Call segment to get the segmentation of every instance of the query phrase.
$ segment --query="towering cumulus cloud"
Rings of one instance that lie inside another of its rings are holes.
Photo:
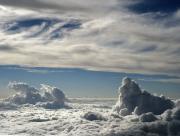
[[[17,92],[14,96],[10,97],[5,101],[7,101],[11,103],[19,105],[24,104],[36,104],[42,106],[46,108],[60,108],[64,106],[65,99],[65,94],[59,89],[55,87],[53,87],[46,85],[42,84],[40,90],[37,89],[28,85],[28,84],[20,82],[10,82],[8,86],[11,89],[16,91]]]
[[[123,116],[128,115],[134,113],[138,115],[149,112],[151,112],[155,114],[162,114],[165,110],[174,108],[174,104],[171,100],[164,97],[161,97],[155,96],[145,91],[142,91],[138,84],[134,81],[129,78],[125,77],[122,82],[122,86],[119,89],[120,93],[119,95],[119,99],[115,107],[116,107],[115,109]]]
[[[24,104],[28,103],[30,104],[34,104],[40,101],[42,101],[42,98],[40,94],[39,95],[39,90],[33,87],[32,87],[25,83],[19,82],[10,82],[8,86],[11,89],[15,90],[17,92],[14,96],[9,98],[9,99],[12,103],[19,104]]]
[[[64,107],[64,102],[66,98],[65,97],[64,93],[59,89],[55,87],[53,87],[46,85],[42,84],[41,87],[42,85],[41,89],[44,93],[44,97],[45,101],[51,101],[48,103],[46,103],[42,105],[43,107],[51,109],[55,109],[59,108]]]

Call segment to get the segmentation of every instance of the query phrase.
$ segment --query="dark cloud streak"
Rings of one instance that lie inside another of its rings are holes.
[[[17,49],[11,46],[7,45],[1,45],[0,43],[0,52],[10,52],[17,51]]]

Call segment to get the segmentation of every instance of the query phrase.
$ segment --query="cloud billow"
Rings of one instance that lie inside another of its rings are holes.
[[[64,93],[59,89],[55,87],[53,87],[46,85],[42,84],[40,90],[37,89],[28,85],[28,84],[20,82],[10,82],[8,86],[9,88],[10,89],[15,90],[17,93],[14,95],[4,100],[4,102],[8,102],[12,104],[20,105],[27,104],[32,104],[34,105],[43,107],[49,109],[56,109],[60,108],[65,107],[65,101],[67,100]]]
[[[173,101],[164,97],[155,96],[145,91],[142,91],[137,83],[129,78],[124,78],[122,82],[122,86],[119,89],[120,93],[119,95],[119,99],[115,107],[115,110],[122,115],[126,115],[133,114],[142,115],[140,114],[151,112],[154,114],[159,115],[161,114],[168,109],[170,109],[174,108],[175,105]],[[152,118],[151,114],[148,116]],[[144,117],[146,117],[145,115]]]
[[[120,88],[120,92],[119,99],[115,107],[119,114],[115,116],[119,115],[124,117],[124,119],[130,118],[133,116],[135,117],[130,124],[134,121],[136,123],[127,129],[125,129],[121,130],[120,128],[108,130],[104,135],[107,136],[144,136],[148,135],[149,136],[179,136],[180,132],[180,108],[178,104],[179,100],[174,101],[164,97],[164,96],[158,97],[160,96],[155,96],[147,92],[142,91],[137,83],[129,78],[124,78],[122,82],[122,86]],[[141,99],[144,97],[146,99]]]

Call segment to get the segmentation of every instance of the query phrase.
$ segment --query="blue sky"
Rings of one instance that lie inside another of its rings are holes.
[[[7,90],[7,84],[11,81],[22,81],[27,83],[38,88],[40,87],[40,84],[46,84],[59,87],[61,89],[70,97],[117,97],[118,92],[118,88],[121,84],[122,78],[126,76],[130,77],[138,82],[142,88],[147,90],[158,95],[163,94],[170,97],[176,98],[180,97],[179,90],[180,85],[177,77],[174,77],[155,75],[154,76],[150,75],[131,74],[111,72],[89,71],[81,69],[54,68],[31,68],[15,66],[0,66],[0,75],[1,75],[0,79],[1,93],[5,96],[12,94],[12,90]],[[177,81],[177,83],[174,83],[170,80],[175,78]]]
[[[33,0],[29,1],[25,0],[0,0],[0,7],[0,82],[1,92],[2,96],[9,94],[5,87],[9,81],[16,80],[26,82],[37,87],[41,82],[59,87],[66,91],[68,95],[73,97],[82,96],[94,96],[112,97],[116,96],[116,91],[123,76],[129,76],[136,80],[140,83],[142,87],[152,92],[161,93],[174,97],[179,97],[180,71],[180,17],[180,2],[177,0],[125,0],[66,0]]]

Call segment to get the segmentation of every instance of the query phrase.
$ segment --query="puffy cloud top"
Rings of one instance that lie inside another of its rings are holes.
[[[60,108],[65,106],[64,103],[66,99],[65,95],[61,90],[56,87],[50,87],[52,86],[42,84],[40,90],[37,89],[28,85],[28,84],[20,82],[10,82],[8,86],[9,88],[14,90],[17,92],[14,96],[10,97],[5,101],[7,101],[11,103],[20,105],[23,104],[36,104],[43,107],[48,108]]]
[[[34,92],[32,93],[38,92],[38,89],[35,88],[28,85],[28,84],[21,82],[10,82],[8,85],[9,88],[14,90],[18,92],[25,93],[29,93]]]
[[[125,115],[132,114],[132,112],[138,115],[139,115],[143,113],[151,112],[155,114],[160,114],[164,112],[164,111],[168,109],[172,109],[174,107],[174,103],[171,100],[164,97],[161,97],[155,96],[145,91],[142,91],[138,84],[134,81],[129,78],[125,77],[122,81],[122,85],[119,89],[120,93],[119,95],[119,99],[116,105],[116,109],[121,115]]]
[[[42,84],[41,90],[44,91],[44,95],[45,99],[52,101],[53,100],[60,103],[64,103],[65,99],[65,95],[64,94],[61,90],[56,87],[52,87],[48,85]]]
[[[30,104],[34,104],[40,101],[42,101],[42,98],[40,94],[39,95],[39,90],[35,89],[37,88],[32,87],[25,83],[19,82],[10,82],[8,86],[9,88],[19,92],[12,97],[8,99],[13,103],[18,104],[24,104],[28,103]]]

